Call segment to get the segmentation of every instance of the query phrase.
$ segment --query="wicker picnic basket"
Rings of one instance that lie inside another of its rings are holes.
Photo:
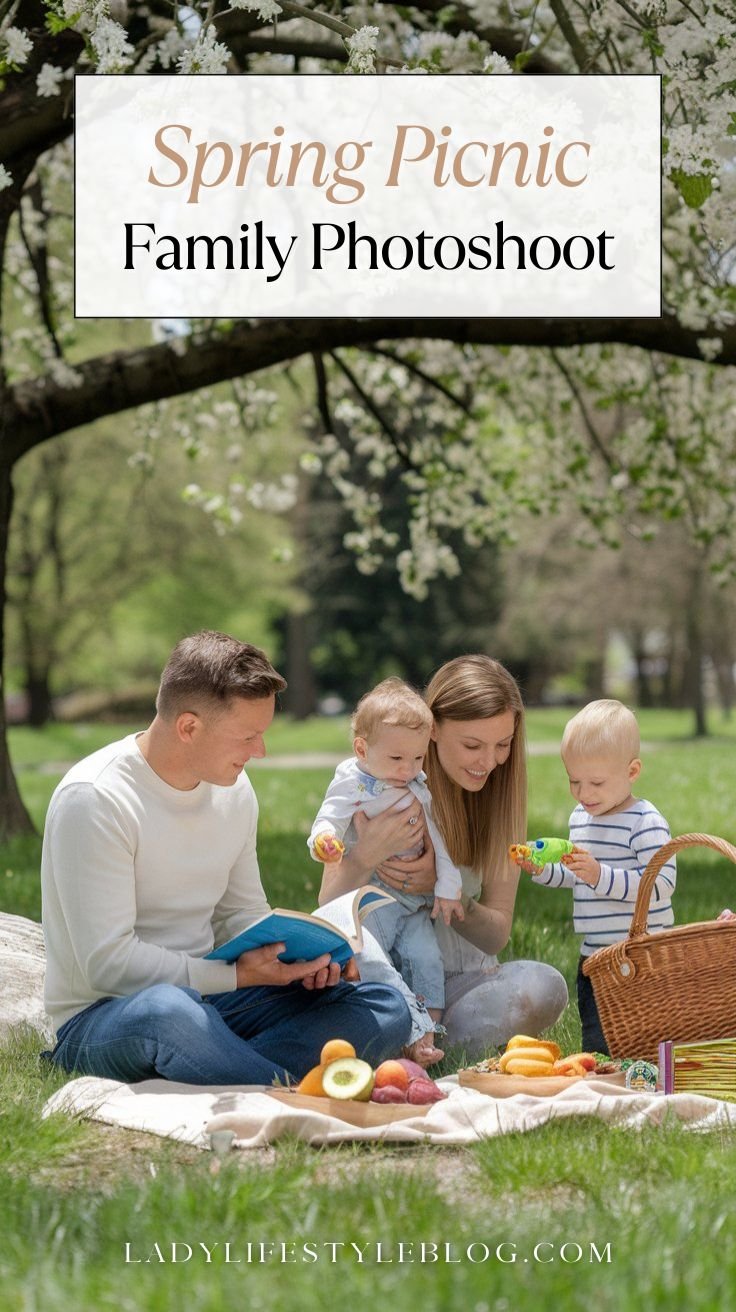
[[[708,846],[736,864],[736,848],[721,838],[695,833],[675,837],[651,858],[642,877],[628,938],[598,951],[583,961],[583,973],[590,977],[607,1045],[613,1057],[641,1057],[657,1061],[659,1041],[693,1042],[736,1036],[736,921],[703,921],[649,934],[645,929],[654,881],[670,856],[690,846]]]

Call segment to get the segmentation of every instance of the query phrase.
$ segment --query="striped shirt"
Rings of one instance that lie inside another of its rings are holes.
[[[583,882],[562,864],[548,864],[533,879],[535,883],[552,888],[567,887],[573,889],[573,915],[575,932],[584,935],[580,953],[586,957],[600,948],[625,938],[630,926],[641,878],[650,859],[671,837],[667,822],[652,804],[640,798],[624,810],[607,816],[594,817],[578,804],[570,817],[569,836],[571,841],[588,852],[601,864],[599,882],[593,887]],[[671,898],[676,883],[676,866],[674,856],[665,864],[654,882],[646,927],[651,933],[671,926],[674,922]]]

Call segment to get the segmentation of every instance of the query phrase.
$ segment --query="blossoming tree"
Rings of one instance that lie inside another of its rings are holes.
[[[568,502],[575,534],[613,541],[623,532],[654,533],[661,516],[684,516],[702,552],[703,567],[728,578],[736,560],[734,489],[727,473],[733,458],[736,348],[736,168],[736,29],[732,0],[517,0],[424,0],[408,5],[332,0],[328,7],[288,0],[194,0],[184,8],[158,0],[1,0],[0,15],[0,265],[3,314],[0,345],[0,616],[14,463],[33,447],[103,415],[136,408],[306,355],[314,359],[317,423],[304,465],[330,478],[355,516],[351,542],[365,571],[397,546],[381,523],[380,482],[388,475],[404,480],[412,509],[408,543],[396,559],[404,586],[420,598],[439,571],[451,575],[459,566],[446,538],[459,530],[470,545],[512,537],[518,516]],[[342,75],[468,73],[488,76],[659,72],[664,79],[663,220],[665,313],[654,320],[320,320],[196,323],[168,338],[101,354],[81,342],[71,314],[68,265],[73,74],[314,73]],[[9,831],[26,823],[10,771],[0,717],[0,830]]]

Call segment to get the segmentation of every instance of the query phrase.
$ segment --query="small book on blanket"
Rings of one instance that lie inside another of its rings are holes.
[[[391,895],[376,887],[368,885],[360,888],[353,894],[344,895],[320,908],[321,915],[277,908],[208,954],[208,958],[233,962],[243,953],[276,942],[283,942],[287,946],[278,959],[287,963],[315,959],[328,951],[333,961],[343,965],[363,947],[362,922],[370,912],[395,900]]]
[[[736,1103],[736,1038],[723,1038],[716,1040],[688,1043],[665,1041],[659,1044],[659,1084],[666,1093],[689,1092]]]

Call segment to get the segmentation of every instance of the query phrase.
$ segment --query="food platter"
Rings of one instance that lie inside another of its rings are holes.
[[[305,1095],[286,1089],[268,1089],[269,1095],[285,1104],[299,1109],[313,1111],[336,1118],[356,1127],[369,1128],[390,1124],[410,1118],[420,1118],[426,1115],[430,1105],[394,1104],[383,1104]]]
[[[553,1097],[583,1080],[595,1084],[596,1091],[615,1095],[625,1084],[625,1074],[621,1072],[597,1075],[595,1071],[585,1076],[567,1076],[533,1077],[505,1074],[498,1072],[480,1072],[470,1067],[457,1072],[459,1084],[496,1098],[510,1097],[520,1093],[538,1097]]]

